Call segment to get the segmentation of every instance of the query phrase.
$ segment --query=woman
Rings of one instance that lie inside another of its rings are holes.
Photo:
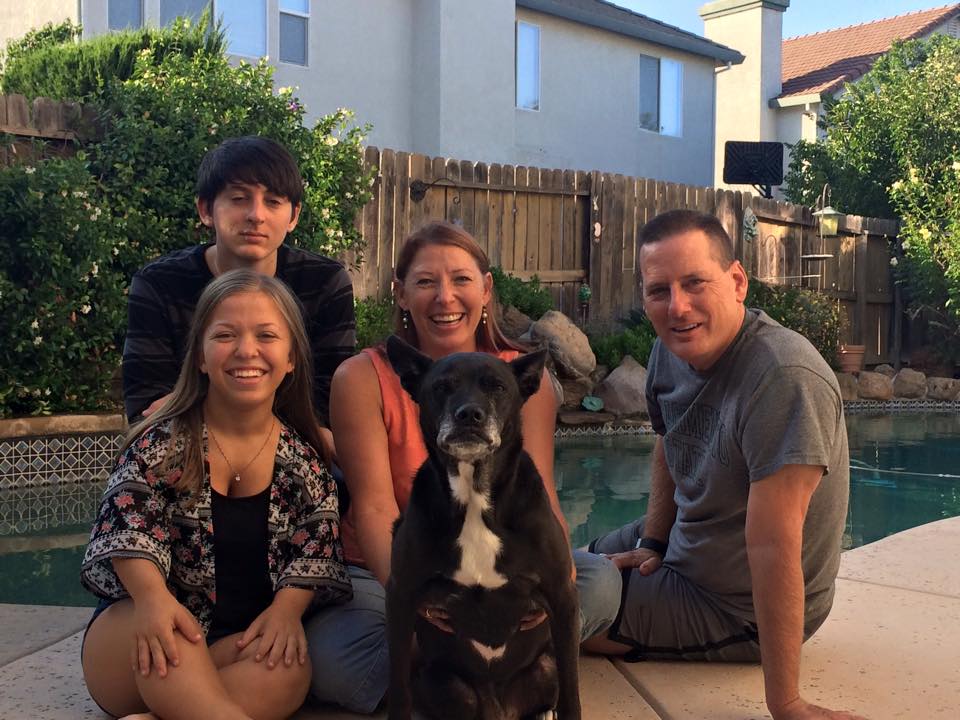
[[[112,715],[169,719],[218,717],[286,718],[298,709],[308,690],[310,669],[301,617],[309,608],[349,599],[351,591],[340,548],[335,484],[313,448],[319,446],[311,404],[309,347],[297,303],[280,280],[238,269],[215,278],[200,297],[188,338],[185,360],[172,395],[154,415],[131,430],[109,481],[81,570],[82,583],[102,599],[83,639],[82,662],[86,684],[95,702]]]
[[[343,524],[344,547],[355,592],[354,600],[344,607],[319,613],[307,626],[314,671],[312,690],[319,699],[339,704],[356,712],[373,712],[387,687],[387,658],[383,616],[384,586],[390,573],[391,526],[407,503],[414,474],[426,457],[416,406],[404,390],[381,349],[369,349],[344,362],[334,375],[331,391],[331,423],[340,461],[351,495],[351,505]],[[439,221],[423,227],[409,238],[398,255],[394,285],[396,333],[434,360],[455,352],[485,351],[509,361],[517,356],[521,348],[507,339],[496,324],[498,311],[488,259],[474,239],[460,227]],[[619,606],[620,574],[604,557],[578,552],[574,553],[581,606],[581,638],[591,637],[611,624]],[[557,405],[552,385],[545,371],[539,390],[525,403],[522,413],[524,445],[542,476],[555,514],[566,530],[553,480],[553,437]]]

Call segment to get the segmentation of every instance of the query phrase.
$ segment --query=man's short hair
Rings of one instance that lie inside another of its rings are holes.
[[[270,192],[288,199],[294,207],[301,203],[303,194],[303,182],[295,160],[283,146],[271,139],[255,136],[244,136],[226,140],[205,154],[198,170],[195,194],[202,201],[211,205],[217,196],[230,183],[261,184]]]
[[[692,210],[679,209],[669,211],[658,215],[643,226],[639,233],[638,247],[659,242],[679,234],[700,230],[707,236],[713,246],[717,260],[725,270],[736,260],[732,240],[718,219],[710,214]]]

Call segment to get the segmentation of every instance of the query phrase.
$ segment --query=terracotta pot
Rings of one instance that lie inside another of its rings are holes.
[[[838,359],[841,371],[849,373],[857,373],[862,370],[865,347],[864,345],[845,344],[840,346],[838,353]]]

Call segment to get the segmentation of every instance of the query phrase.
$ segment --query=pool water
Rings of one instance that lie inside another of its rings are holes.
[[[851,486],[844,549],[857,547],[932,521],[960,515],[960,414],[932,414],[858,415],[847,416],[851,463]],[[574,547],[584,545],[605,531],[621,526],[645,513],[650,483],[650,456],[654,443],[653,436],[586,437],[560,439],[557,444],[555,474],[561,505],[569,523]]]
[[[888,415],[851,415],[847,419],[851,459],[851,495],[843,547],[856,547],[927,522],[960,515],[960,414]],[[80,587],[77,579],[84,548],[103,483],[96,482],[45,493],[42,499],[13,491],[0,492],[3,517],[16,520],[0,526],[0,603],[94,606],[94,599]],[[620,436],[563,438],[557,441],[555,475],[561,505],[569,523],[575,548],[646,513],[650,482],[650,459],[654,436]]]

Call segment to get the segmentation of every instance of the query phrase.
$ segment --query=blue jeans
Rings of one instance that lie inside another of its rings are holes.
[[[308,620],[305,627],[313,671],[310,696],[319,701],[336,704],[352,712],[369,714],[375,710],[385,695],[388,686],[389,666],[386,637],[385,590],[370,572],[360,567],[350,566],[349,571],[355,595],[350,602],[319,611]],[[621,593],[621,574],[607,558],[582,551],[574,551],[573,555],[577,570],[577,586],[580,604],[580,631],[581,641],[604,631],[613,623],[619,609]]]

